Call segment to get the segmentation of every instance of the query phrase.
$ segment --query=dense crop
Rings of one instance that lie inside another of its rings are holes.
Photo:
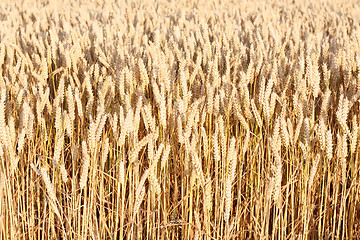
[[[0,239],[302,239],[343,239],[360,238],[359,132],[360,66],[360,42],[359,7],[355,1],[230,1],[118,1],[52,0],[2,0],[0,6]]]

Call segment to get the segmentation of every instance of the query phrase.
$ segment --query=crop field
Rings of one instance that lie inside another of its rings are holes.
[[[135,1],[97,0],[0,0],[0,239],[218,239],[360,239],[360,165],[359,132],[360,110],[360,7],[357,1],[243,0],[180,0]]]

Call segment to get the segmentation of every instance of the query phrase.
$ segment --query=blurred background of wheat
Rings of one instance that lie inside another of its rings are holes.
[[[359,166],[360,32],[359,18],[360,12],[356,1],[188,1],[68,1],[2,0],[0,7],[0,239],[320,239],[360,239]]]

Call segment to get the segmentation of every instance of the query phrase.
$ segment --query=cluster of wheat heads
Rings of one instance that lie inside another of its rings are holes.
[[[345,0],[332,3],[322,1],[307,3],[288,1],[245,1],[241,3],[225,0],[220,2],[182,1],[131,2],[4,0],[0,6],[0,239],[286,239],[340,239],[360,238],[359,166],[360,30],[357,5]]]

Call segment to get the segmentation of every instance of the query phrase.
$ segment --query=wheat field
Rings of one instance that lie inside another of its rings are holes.
[[[357,1],[242,0],[123,1],[107,0],[2,0],[0,4],[0,239],[337,239],[360,239],[359,135],[360,77],[360,8]]]

